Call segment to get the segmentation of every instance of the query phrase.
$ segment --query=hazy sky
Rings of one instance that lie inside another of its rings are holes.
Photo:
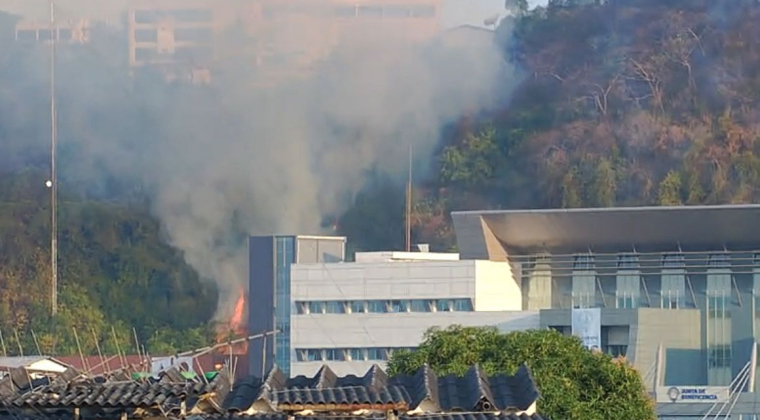
[[[465,24],[482,25],[483,20],[498,14],[504,15],[504,0],[445,0],[442,19],[444,27],[451,27]],[[82,16],[95,17],[101,19],[112,19],[118,21],[119,11],[123,10],[128,0],[56,0],[57,7],[60,19],[74,19]],[[30,19],[37,20],[48,19],[48,0],[0,0],[0,9],[9,12],[19,14]],[[531,5],[545,4],[547,0],[530,0]]]

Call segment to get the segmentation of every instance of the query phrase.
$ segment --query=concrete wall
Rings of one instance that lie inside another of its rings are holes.
[[[654,365],[659,344],[662,343],[665,351],[663,380],[665,385],[703,385],[707,383],[705,354],[702,348],[702,326],[701,311],[693,309],[674,310],[651,308],[637,309],[602,309],[602,345],[623,345],[627,340],[628,348],[626,357],[642,375],[648,374],[647,388],[652,389],[654,385]],[[540,317],[541,328],[557,328],[569,335],[571,330],[571,310],[541,310]],[[626,340],[625,333],[626,329],[628,335]]]
[[[475,298],[476,292],[475,288],[476,266],[475,261],[428,261],[418,262],[320,264],[299,264],[291,266],[292,300],[349,300],[431,298]]]
[[[431,327],[444,327],[454,324],[469,326],[495,326],[504,332],[539,328],[539,315],[537,311],[517,311],[515,312],[449,312],[427,313],[352,314],[292,315],[291,344],[293,351],[293,359],[291,363],[291,376],[304,375],[313,375],[325,362],[339,375],[354,374],[359,375],[365,373],[372,365],[377,363],[384,367],[385,362],[373,361],[298,362],[295,349],[393,347],[417,347],[422,340],[424,333]]]
[[[475,261],[476,278],[475,281],[475,300],[474,305],[475,311],[495,311],[500,310],[519,311],[523,309],[523,297],[519,284],[515,281],[510,264],[506,262],[482,261]]]

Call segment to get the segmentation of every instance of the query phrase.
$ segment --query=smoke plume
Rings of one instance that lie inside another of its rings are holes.
[[[418,46],[382,30],[359,38],[331,40],[330,48],[318,59],[307,63],[308,71],[282,78],[277,84],[261,87],[252,82],[261,76],[245,54],[216,64],[209,87],[166,82],[157,75],[143,74],[130,78],[127,73],[121,32],[103,27],[93,31],[91,44],[61,52],[59,92],[62,190],[85,184],[89,194],[105,196],[129,192],[148,197],[152,211],[160,219],[168,242],[182,250],[187,261],[205,278],[217,283],[220,293],[219,318],[227,317],[247,276],[246,235],[271,234],[319,233],[323,215],[338,214],[349,206],[354,195],[365,183],[367,170],[374,169],[392,176],[404,177],[409,147],[414,149],[417,171],[424,172],[438,143],[441,127],[466,112],[483,110],[502,98],[514,83],[512,71],[486,33],[468,29]],[[30,97],[38,101],[23,118],[23,125],[39,125],[45,109],[45,50],[40,50],[30,62],[35,71],[16,74],[41,88]],[[303,42],[329,43],[311,33],[299,33],[292,25],[272,36]],[[45,153],[45,129],[34,133],[39,152]],[[293,64],[286,64],[275,74],[292,72]],[[456,47],[443,42],[463,35]]]

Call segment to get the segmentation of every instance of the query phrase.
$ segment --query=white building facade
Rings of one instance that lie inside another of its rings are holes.
[[[292,264],[291,272],[291,376],[312,375],[327,362],[337,375],[362,374],[375,364],[383,366],[394,351],[414,348],[422,341],[424,333],[431,327],[445,327],[455,324],[467,326],[494,326],[504,332],[539,328],[539,311],[523,311],[522,293],[507,262],[472,260],[459,260],[458,254],[383,252],[377,253],[357,253],[355,263]]]

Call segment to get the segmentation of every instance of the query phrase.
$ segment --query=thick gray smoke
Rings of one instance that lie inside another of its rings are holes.
[[[397,177],[404,177],[409,145],[413,146],[419,171],[424,171],[438,143],[442,126],[463,114],[488,108],[515,83],[513,74],[486,32],[466,30],[453,32],[423,46],[413,46],[386,33],[373,33],[365,38],[339,41],[322,59],[312,63],[304,78],[284,79],[275,87],[260,88],[250,84],[257,74],[247,59],[229,60],[214,70],[214,82],[209,87],[165,86],[163,81],[140,79],[122,91],[128,82],[112,81],[114,70],[104,69],[104,57],[97,52],[85,61],[81,52],[62,69],[78,75],[61,86],[62,137],[77,154],[69,179],[95,183],[104,176],[140,186],[150,195],[152,209],[161,222],[170,243],[183,251],[186,259],[203,277],[217,282],[220,290],[220,317],[225,318],[240,290],[246,287],[247,251],[243,238],[250,234],[293,233],[318,234],[323,215],[339,213],[350,205],[353,195],[366,183],[365,173],[372,168]],[[312,34],[298,34],[289,26],[279,36],[305,40]],[[100,68],[98,75],[85,73],[91,68]]]

